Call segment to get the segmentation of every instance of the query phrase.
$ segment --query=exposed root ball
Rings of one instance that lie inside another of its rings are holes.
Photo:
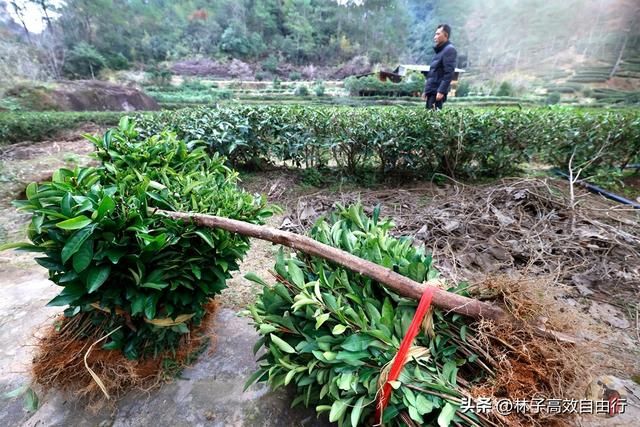
[[[87,399],[89,406],[97,410],[106,403],[107,399],[84,365],[84,357],[91,345],[104,336],[104,332],[87,321],[90,313],[82,313],[70,319],[60,316],[39,341],[38,348],[32,367],[34,380],[46,390],[57,389],[73,395],[79,399]],[[166,352],[155,357],[145,357],[138,360],[128,360],[121,351],[101,349],[101,343],[93,347],[87,358],[87,364],[101,380],[112,400],[117,400],[130,390],[135,389],[147,392],[158,386],[164,381],[169,380],[190,364],[210,342],[215,342],[215,337],[211,331],[217,304],[213,299],[207,306],[207,312],[200,325],[191,328],[190,334],[186,333],[176,352]]]
[[[492,277],[479,286],[481,293],[489,293],[517,318],[526,321],[519,325],[503,324],[482,321],[474,325],[476,329],[472,339],[485,352],[485,356],[491,363],[496,375],[489,381],[471,391],[474,397],[506,398],[512,401],[519,399],[582,399],[589,377],[588,373],[595,364],[584,344],[569,344],[537,336],[528,322],[540,318],[549,329],[573,335],[579,329],[585,330],[589,328],[588,323],[579,312],[557,299],[558,289],[550,281],[527,279],[514,280],[503,277]],[[561,424],[569,419],[555,416],[553,420],[546,418],[546,413],[529,415],[513,414],[502,420],[510,425],[548,425],[551,421]]]

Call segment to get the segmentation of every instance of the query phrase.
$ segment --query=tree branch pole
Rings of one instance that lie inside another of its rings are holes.
[[[482,318],[498,320],[509,316],[500,308],[484,302],[449,292],[432,285],[416,282],[391,270],[369,261],[360,258],[349,253],[322,243],[305,236],[265,226],[257,225],[233,219],[203,214],[175,212],[149,208],[150,213],[155,213],[178,220],[191,221],[201,226],[212,228],[218,228],[246,236],[265,240],[295,249],[310,255],[319,257],[335,263],[379,282],[401,295],[414,299],[419,300],[427,286],[434,287],[432,304],[444,310],[450,311],[474,318]]]

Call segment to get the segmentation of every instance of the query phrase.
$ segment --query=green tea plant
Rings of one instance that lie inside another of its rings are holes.
[[[318,413],[329,412],[329,421],[346,426],[365,425],[375,412],[376,400],[390,363],[395,355],[415,313],[417,302],[400,296],[370,279],[321,259],[298,253],[294,256],[286,256],[280,250],[274,268],[278,282],[270,287],[253,275],[246,276],[264,285],[263,292],[245,314],[251,316],[261,337],[254,347],[255,352],[264,347],[265,352],[259,359],[259,369],[247,382],[247,387],[256,381],[266,381],[274,389],[291,384],[297,388],[297,396],[292,403],[315,407]],[[450,316],[434,309],[425,332],[418,335],[410,352],[411,356],[397,381],[392,382],[394,390],[382,422],[389,425],[403,425],[398,415],[404,412],[419,425],[434,423],[444,427],[455,421],[459,425],[472,425],[481,421],[473,414],[461,414],[458,410],[466,388],[484,376],[478,356],[467,343],[467,326],[458,315]],[[436,278],[438,274],[423,249],[414,247],[410,239],[396,239],[388,235],[394,223],[379,219],[377,208],[371,218],[364,215],[361,206],[354,205],[347,208],[338,206],[338,212],[329,219],[316,222],[310,234],[312,238],[389,268],[418,282]],[[470,382],[459,382],[460,375]]]
[[[33,214],[27,235],[32,243],[11,245],[21,249],[43,253],[36,261],[49,270],[49,278],[63,290],[49,302],[49,306],[68,306],[64,315],[71,317],[84,313],[95,319],[95,325],[107,332],[123,326],[109,338],[106,348],[122,350],[126,357],[133,358],[175,348],[183,334],[189,332],[189,324],[198,325],[205,313],[205,303],[227,286],[226,281],[248,249],[248,238],[220,230],[210,230],[153,214],[153,208],[209,213],[259,224],[270,213],[264,199],[239,190],[236,185],[238,174],[224,165],[225,159],[217,155],[209,155],[203,146],[188,145],[169,132],[142,138],[135,129],[136,123],[124,117],[118,129],[108,131],[102,138],[88,137],[96,146],[101,165],[95,168],[59,169],[50,182],[29,184],[26,191],[27,200],[15,202],[20,209]]]
[[[640,161],[640,117],[636,111],[588,112],[554,106],[534,109],[453,109],[434,113],[423,108],[388,107],[369,107],[357,108],[326,106],[239,106],[229,107],[187,109],[138,116],[140,133],[150,135],[167,128],[175,132],[181,140],[204,142],[212,153],[224,154],[235,167],[285,162],[294,167],[317,167],[332,162],[340,173],[347,175],[367,174],[374,167],[382,173],[400,173],[427,176],[442,173],[459,178],[472,179],[503,176],[515,173],[523,162],[533,159],[567,170],[570,158],[574,166],[580,164],[590,174]]]
[[[23,141],[42,141],[43,139],[52,137],[58,132],[90,122],[100,125],[117,125],[119,120],[123,115],[123,113],[117,112],[0,112],[0,147],[10,144]]]

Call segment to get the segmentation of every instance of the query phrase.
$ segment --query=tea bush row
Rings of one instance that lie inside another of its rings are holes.
[[[620,167],[637,160],[640,149],[640,113],[633,111],[581,111],[562,108],[502,109],[450,109],[437,112],[397,106],[352,108],[337,106],[233,106],[229,107],[186,109],[139,116],[140,133],[151,135],[165,128],[175,131],[180,138],[205,144],[210,151],[226,155],[234,166],[253,166],[268,163],[286,163],[294,167],[319,168],[332,164],[345,174],[357,174],[373,168],[383,174],[400,172],[420,175],[442,173],[457,177],[470,178],[503,176],[514,173],[523,162],[534,160],[565,169],[571,160],[574,167],[582,166],[591,171]]]
[[[118,121],[125,113],[121,112],[26,112],[22,113],[14,112],[0,112],[0,147],[6,145],[23,141],[40,141],[55,136],[58,132],[76,127],[81,124],[90,122],[100,125],[116,125]]]

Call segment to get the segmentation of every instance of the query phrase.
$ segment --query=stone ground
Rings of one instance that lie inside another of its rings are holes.
[[[242,277],[245,272],[254,271],[269,283],[268,270],[273,264],[276,247],[266,242],[255,240],[240,270],[229,283],[229,288],[220,297],[221,306],[212,330],[217,337],[217,344],[202,355],[194,365],[183,372],[182,377],[147,394],[131,393],[111,408],[104,408],[97,412],[89,410],[80,403],[54,392],[39,395],[39,409],[33,414],[25,410],[21,399],[0,399],[0,426],[144,426],[151,425],[264,426],[327,425],[326,416],[317,419],[313,409],[289,408],[295,392],[291,389],[271,392],[265,384],[253,385],[246,392],[242,391],[246,379],[257,367],[251,348],[258,337],[248,320],[235,314],[254,299],[260,288]],[[46,304],[59,290],[47,280],[45,271],[35,263],[31,255],[0,251],[0,395],[30,383],[30,366],[36,338],[59,312],[60,308],[45,308]],[[29,181],[46,178],[56,169],[64,165],[68,167],[89,162],[90,145],[79,138],[71,136],[60,140],[25,145],[19,150],[0,152],[0,244],[10,241],[22,240],[27,217],[11,208],[7,201],[16,197]],[[578,421],[581,426],[637,426],[640,412],[638,399],[632,397],[626,413],[610,419],[589,418]],[[249,190],[267,193],[271,199],[278,199],[278,188],[291,189],[292,183],[269,178]],[[628,380],[624,383],[630,393],[640,397],[639,386]],[[284,216],[271,218],[270,225],[279,226]]]

